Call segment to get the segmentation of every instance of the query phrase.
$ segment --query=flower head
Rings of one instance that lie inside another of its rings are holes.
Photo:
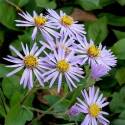
[[[72,86],[76,88],[77,87],[74,82],[75,81],[79,82],[80,81],[79,78],[83,78],[82,73],[83,75],[82,67],[81,69],[78,65],[78,61],[79,61],[76,56],[75,57],[73,52],[68,53],[70,54],[65,55],[65,51],[59,47],[58,50],[52,50],[55,52],[51,54],[46,54],[48,58],[44,58],[46,59],[41,62],[45,64],[45,68],[46,70],[44,74],[43,72],[43,76],[45,77],[44,81],[46,82],[50,80],[50,88],[53,85],[57,78],[58,82],[58,92],[60,92],[62,81],[62,80],[64,77],[68,85],[70,90],[72,90]]]
[[[99,81],[99,78],[107,74],[108,74],[109,68],[108,68],[101,64],[93,64],[91,67],[91,75],[93,79],[97,81],[98,79]]]
[[[80,39],[81,39],[82,35],[83,37],[86,32],[84,30],[84,25],[76,23],[79,21],[74,21],[74,19],[70,16],[66,15],[64,12],[60,11],[60,14],[57,14],[54,10],[50,9],[46,10],[48,11],[49,15],[48,17],[50,21],[51,22],[53,23],[56,29],[60,29],[61,36],[63,34],[65,34],[67,36],[72,37],[77,40]]]
[[[27,11],[26,13],[24,12],[18,14],[23,18],[25,19],[23,20],[14,20],[17,22],[16,26],[30,27],[34,27],[32,35],[32,39],[34,40],[36,36],[38,30],[39,28],[39,32],[40,30],[42,34],[45,39],[49,38],[50,39],[52,38],[51,35],[55,37],[59,37],[59,33],[58,33],[52,29],[53,27],[52,23],[50,23],[47,17],[48,16],[43,16],[42,12],[39,16],[34,10],[33,12],[33,16],[31,16]]]
[[[15,69],[6,75],[8,76],[8,77],[13,75],[23,69],[24,70],[22,76],[20,80],[20,84],[23,84],[24,87],[24,89],[27,85],[30,90],[33,86],[33,75],[34,73],[36,77],[41,85],[44,86],[43,81],[42,75],[43,69],[41,63],[40,65],[40,60],[39,56],[44,49],[46,47],[41,47],[39,50],[36,44],[35,42],[33,46],[30,51],[28,47],[29,46],[24,46],[22,42],[22,47],[24,55],[21,54],[17,49],[12,46],[10,46],[10,49],[14,51],[17,54],[18,58],[17,57],[9,56],[8,54],[7,58],[3,58],[6,60],[14,64],[12,65],[11,65],[6,66],[12,68],[17,68]]]
[[[76,50],[79,55],[79,57],[80,57],[82,61],[81,63],[84,64],[86,62],[87,62],[91,65],[98,64],[100,64],[108,68],[108,69],[112,69],[110,68],[115,66],[117,61],[116,62],[116,57],[112,54],[111,50],[107,50],[105,46],[103,48],[101,44],[98,46],[94,45],[93,41],[91,39],[89,44],[84,36],[84,41],[79,43],[82,43],[77,46],[78,48]]]
[[[79,109],[75,103],[69,110],[68,113],[70,116],[75,116],[79,114],[80,113]]]
[[[86,90],[82,91],[82,95],[84,99],[84,101],[83,101],[79,98],[77,98],[78,102],[77,104],[76,104],[80,112],[84,113],[85,115],[86,113],[86,116],[84,120],[81,124],[82,125],[94,125],[92,124],[96,125],[100,123],[100,124],[104,125],[108,125],[109,123],[109,122],[106,118],[105,119],[103,115],[108,115],[108,113],[103,111],[102,108],[109,104],[110,103],[106,102],[106,98],[103,97],[103,94],[99,95],[99,89],[96,90],[94,86],[89,88],[89,90],[88,94]]]
[[[58,48],[60,48],[64,50],[66,54],[68,54],[72,51],[75,51],[76,47],[77,49],[77,44],[76,44],[74,39],[72,38],[68,38],[67,36],[63,36],[63,35],[59,38],[54,40],[53,38],[53,40],[49,40],[46,42],[40,41],[41,44],[51,51],[55,50],[54,49],[58,50]]]

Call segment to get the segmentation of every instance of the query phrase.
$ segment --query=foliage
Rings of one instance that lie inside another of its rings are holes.
[[[20,74],[7,78],[5,74],[11,70],[5,67],[5,62],[3,59],[6,55],[10,53],[9,47],[10,43],[18,48],[18,50],[21,50],[20,46],[20,42],[22,41],[29,44],[30,41],[31,29],[22,28],[22,29],[15,26],[15,20],[20,18],[18,14],[21,10],[27,11],[32,14],[32,11],[35,10],[40,13],[41,12],[46,13],[46,9],[49,8],[54,9],[58,11],[61,9],[75,17],[74,12],[75,8],[79,8],[80,10],[88,14],[79,13],[78,17],[85,17],[78,20],[85,24],[88,39],[93,39],[97,45],[101,42],[113,51],[116,56],[118,60],[118,64],[111,73],[111,75],[107,75],[103,80],[97,82],[96,85],[99,86],[104,93],[108,97],[110,104],[109,109],[107,109],[110,115],[108,117],[112,125],[125,125],[125,14],[123,13],[125,9],[125,0],[0,0],[0,62],[0,112],[0,124],[11,125],[26,125],[24,124],[43,125],[47,124],[71,125],[80,124],[84,117],[82,114],[75,117],[71,117],[67,115],[67,112],[72,105],[76,102],[76,97],[80,96],[80,93],[82,89],[87,87],[94,83],[87,73],[85,75],[85,79],[78,84],[78,88],[71,92],[68,91],[67,87],[64,87],[60,94],[57,94],[55,88],[51,89],[46,88],[43,90],[37,86],[31,90],[24,89],[20,86],[19,82]],[[116,11],[111,11],[112,7],[116,9]],[[83,67],[88,71],[88,67]]]

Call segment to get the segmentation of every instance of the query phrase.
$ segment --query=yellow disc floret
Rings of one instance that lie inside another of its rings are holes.
[[[99,106],[96,104],[92,104],[91,106],[90,104],[89,111],[89,112],[92,117],[97,117],[99,114],[101,110]]]
[[[34,16],[34,21],[37,26],[40,26],[45,24],[47,20],[45,17],[41,16],[36,16],[35,18]]]
[[[62,16],[61,19],[61,23],[66,26],[71,26],[73,23],[74,22],[72,17],[65,15],[66,16]]]
[[[96,57],[99,56],[100,52],[100,50],[94,45],[93,45],[89,47],[88,51],[88,55],[92,57]]]
[[[38,65],[38,61],[37,57],[36,57],[32,55],[29,55],[24,58],[24,63],[27,68],[34,68]]]
[[[60,60],[62,61],[58,61],[57,64],[57,70],[61,72],[65,72],[68,71],[70,65],[69,64],[66,60]]]

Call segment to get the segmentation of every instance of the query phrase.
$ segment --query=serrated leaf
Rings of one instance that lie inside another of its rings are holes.
[[[118,59],[125,59],[125,39],[122,39],[118,41],[113,45],[112,50]]]

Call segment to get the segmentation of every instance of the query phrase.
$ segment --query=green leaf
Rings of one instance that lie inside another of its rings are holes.
[[[125,59],[125,39],[122,39],[118,41],[113,45],[112,50],[118,59]]]
[[[44,125],[40,122],[42,121],[34,120],[32,121],[32,125]]]
[[[114,0],[100,0],[100,5],[104,7],[105,6],[109,5],[115,2]]]
[[[27,4],[30,0],[19,0],[18,5],[21,7]]]
[[[18,92],[15,92],[12,96],[10,100],[10,105],[11,107],[20,102],[20,101],[23,97],[24,94],[21,94],[21,93],[17,91]]]
[[[15,91],[16,92],[24,93],[25,90],[21,87],[23,86],[20,86],[19,81],[19,77],[15,76],[13,77],[7,77],[3,79],[2,84],[2,88],[5,96],[9,99],[13,96],[14,93],[15,95]]]
[[[18,36],[18,39],[14,40],[16,41],[13,41],[11,45],[12,45],[17,49],[20,51],[22,50],[21,46],[21,42],[23,42],[25,44],[29,44],[30,42],[34,43],[31,41],[31,37],[32,31],[30,30],[26,30],[28,31],[24,31],[24,34]],[[12,52],[13,52],[13,51],[12,50]]]
[[[113,121],[113,125],[125,125],[125,120],[119,119]]]
[[[125,4],[125,0],[116,0],[120,5],[124,6]]]
[[[0,78],[5,77],[6,77],[6,74],[11,70],[9,69],[7,67],[6,68],[4,64],[0,64]]]
[[[117,30],[113,30],[113,31],[115,34],[118,40],[125,38],[125,32],[122,32]]]
[[[49,105],[53,105],[54,104],[61,99],[60,98],[59,96],[47,95],[43,97],[45,98],[43,99],[46,99],[47,100]]]
[[[120,85],[124,84],[125,82],[125,68],[121,68],[117,70],[115,77]]]
[[[112,97],[114,98],[111,100],[110,107],[111,111],[115,113],[121,113],[124,109],[125,111],[125,87],[124,87],[119,91],[121,92],[115,92]]]
[[[4,31],[0,30],[0,46],[3,44],[4,40]]]
[[[22,7],[26,5],[30,0],[11,0],[11,2],[20,7]]]
[[[124,16],[122,17],[123,16],[118,16],[108,13],[104,13],[102,14],[101,15],[101,16],[105,16],[107,18],[108,22],[108,24],[115,26],[125,26],[125,17]]]
[[[29,110],[25,108],[24,108],[17,104],[18,105],[15,105],[11,108],[7,114],[6,118],[5,119],[5,125],[25,125],[26,121],[28,121],[32,120],[33,116],[33,113]]]
[[[123,110],[119,116],[120,117],[118,118],[125,119],[125,109],[124,112]]]
[[[7,4],[5,0],[0,0],[0,23],[1,23],[6,26],[6,27],[10,29],[17,30],[17,28],[15,26],[15,22],[14,21],[16,18],[16,13],[15,8],[8,4],[8,2]],[[6,13],[7,14],[4,13],[5,11]]]
[[[107,20],[104,16],[103,18],[101,18],[96,21],[90,23],[89,22],[87,27],[88,33],[88,38],[91,39],[98,44],[104,40],[107,36],[108,34],[107,24]]]
[[[99,9],[101,8],[100,4],[100,0],[75,0],[75,3],[79,5],[86,10],[90,10]]]
[[[4,117],[5,117],[8,110],[9,109],[5,101],[5,98],[1,88],[0,89],[0,115]]]
[[[54,111],[59,112],[65,112],[67,109],[69,105],[69,100],[65,99],[64,99],[60,102],[57,101],[60,101],[61,97],[57,96],[47,95],[48,96],[44,96],[44,97],[48,102],[51,107],[53,104]],[[58,102],[57,104],[54,103]]]
[[[60,9],[64,12],[69,15],[73,12],[74,7],[72,6],[67,6],[57,9],[58,13],[60,10]]]
[[[47,8],[55,9],[56,7],[56,1],[54,0],[49,1],[51,0],[36,0],[36,4],[38,7]]]
[[[125,123],[125,110],[121,112],[118,118],[119,119],[117,119],[113,121],[113,125],[124,125]]]

